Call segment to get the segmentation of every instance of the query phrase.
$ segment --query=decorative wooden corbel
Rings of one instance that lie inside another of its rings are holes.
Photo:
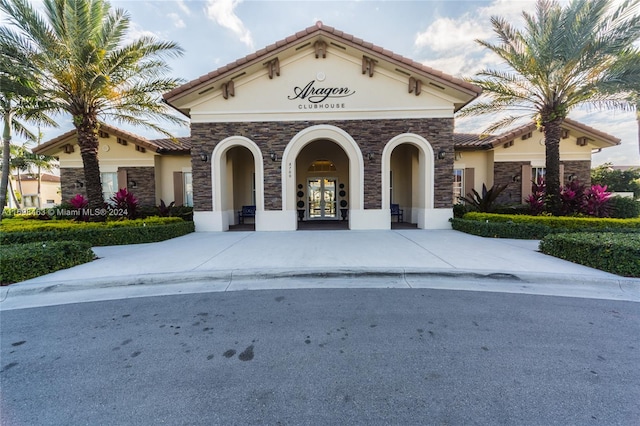
[[[280,76],[280,69],[279,60],[276,56],[276,58],[272,60],[267,63],[269,79],[273,79],[273,75]]]
[[[408,93],[415,93],[415,97],[416,96],[420,95],[421,91],[422,81],[410,76],[409,80],[408,91]]]
[[[315,55],[315,57],[318,58],[322,55],[322,58],[326,58],[327,44],[323,41],[319,40],[314,43]]]
[[[222,94],[224,99],[228,99],[230,95],[231,97],[235,96],[235,92],[233,79],[228,82],[222,84]]]
[[[363,56],[362,61],[362,74],[367,74],[368,72],[369,77],[372,77],[374,72],[374,66],[375,62],[373,59],[366,56]]]

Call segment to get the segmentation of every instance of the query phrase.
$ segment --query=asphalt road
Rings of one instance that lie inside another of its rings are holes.
[[[247,291],[151,297],[14,310],[0,313],[1,339],[0,379],[1,383],[0,417],[2,425],[48,425],[267,424],[271,425],[316,424],[426,424],[441,425],[494,424],[567,425],[638,424],[640,413],[640,304],[631,302],[495,293],[417,289],[311,289]]]

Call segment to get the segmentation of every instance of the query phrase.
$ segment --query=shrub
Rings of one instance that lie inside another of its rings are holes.
[[[73,241],[47,241],[41,242],[0,246],[0,256],[3,260],[0,264],[0,283],[5,284],[18,282],[91,261],[95,257],[89,243]]]
[[[455,218],[462,218],[469,210],[465,204],[461,203],[456,203],[453,207],[453,213]]]
[[[110,204],[113,210],[117,212],[116,214],[120,216],[125,216],[130,219],[133,219],[137,217],[137,212],[139,205],[138,200],[132,193],[128,192],[126,188],[122,188],[115,193],[110,199]]]
[[[640,198],[640,168],[636,168],[627,170],[618,170],[613,168],[611,163],[606,163],[591,170],[591,182],[594,184],[606,185],[610,191],[619,192],[633,192],[635,198]]]
[[[472,212],[464,215],[463,219],[455,218],[451,220],[453,229],[470,234],[486,237],[524,239],[540,239],[550,234],[572,232],[607,232],[640,233],[640,218],[634,219],[605,219],[578,217],[531,216],[523,215],[506,215]]]
[[[608,272],[629,277],[640,277],[640,234],[600,233],[565,233],[546,236],[540,243],[540,252]]]
[[[494,213],[501,214],[526,215],[528,215],[530,212],[529,206],[526,204],[521,204],[519,205],[508,205],[498,206],[494,209]]]
[[[614,196],[609,199],[610,216],[614,218],[636,218],[640,217],[640,201],[626,197]]]
[[[541,216],[519,215],[504,215],[487,213],[471,212],[464,215],[464,219],[477,221],[527,223],[535,223],[540,224],[554,228],[561,228],[578,230],[583,229],[621,229],[628,228],[640,230],[640,218],[630,219],[602,218],[585,217],[563,216]]]
[[[494,185],[488,190],[483,182],[481,195],[474,189],[465,197],[460,197],[460,199],[479,212],[489,212],[493,211],[494,203],[498,197],[506,188],[509,184],[501,185]]]
[[[546,183],[541,176],[536,183],[532,181],[532,193],[524,200],[529,206],[529,210],[530,214],[537,215],[541,214],[544,211],[545,203]]]
[[[187,234],[194,231],[194,223],[185,221],[178,218],[165,218],[152,217],[143,219],[119,221],[97,222],[47,221],[3,221],[0,227],[0,245],[43,241],[48,240],[71,240],[87,242],[94,246],[118,245],[157,242]]]
[[[493,222],[485,222],[467,219],[453,218],[451,221],[453,229],[470,234],[484,237],[497,238],[528,239],[540,239],[549,234],[557,231],[545,225],[536,223]]]

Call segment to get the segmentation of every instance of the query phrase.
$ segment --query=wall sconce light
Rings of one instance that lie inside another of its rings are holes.
[[[521,175],[519,174],[517,174],[513,176],[512,179],[513,182],[520,182],[521,180]]]
[[[278,158],[277,154],[273,151],[270,152],[270,157],[273,162],[275,162],[279,159]]]
[[[568,182],[572,182],[572,181],[576,180],[577,176],[573,173],[568,176]]]
[[[437,158],[441,160],[445,159],[446,155],[446,151],[442,150],[438,152],[437,157]]]
[[[84,183],[78,180],[76,180],[75,185],[76,188],[82,188],[84,185]]]
[[[135,180],[131,180],[130,182],[129,180],[129,187],[132,188],[137,188],[137,182]]]
[[[201,161],[206,162],[208,159],[208,155],[206,153],[202,152],[201,154],[200,152],[200,157]]]
[[[368,152],[367,154],[367,158],[370,162],[371,161],[375,158],[375,153],[373,152]]]

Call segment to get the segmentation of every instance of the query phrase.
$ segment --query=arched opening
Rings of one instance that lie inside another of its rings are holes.
[[[211,230],[225,231],[230,229],[260,229],[261,214],[264,210],[263,160],[261,152],[255,143],[245,137],[229,137],[217,144],[211,156],[212,178],[212,216],[213,222]],[[255,215],[239,215],[244,206],[255,206]]]
[[[389,179],[389,196],[391,212],[391,228],[405,227],[417,224],[417,216],[415,206],[420,206],[420,190],[422,183],[419,179],[419,150],[416,146],[409,143],[403,143],[394,148],[391,154],[390,160]]]
[[[304,228],[301,223],[311,221],[348,221],[349,189],[349,158],[341,146],[331,140],[322,139],[308,142],[299,153],[296,159],[296,206],[298,217],[298,228]]]
[[[428,218],[433,211],[434,173],[433,150],[431,146],[423,137],[413,134],[401,134],[389,141],[383,150],[382,173],[382,202],[389,213],[389,222],[391,227],[400,220],[409,224],[413,224],[419,228],[428,228]],[[392,215],[392,204],[396,205],[401,211],[401,215]]]
[[[350,229],[368,229],[368,218],[364,209],[363,193],[364,169],[364,161],[359,147],[352,137],[346,132],[338,127],[327,125],[319,125],[306,128],[293,137],[283,153],[282,164],[283,169],[282,178],[282,191],[283,203],[282,212],[283,226],[279,229],[298,229],[299,214],[298,210],[299,202],[303,200],[303,221],[309,214],[308,179],[314,177],[314,173],[325,174],[320,177],[331,177],[332,171],[320,171],[324,166],[320,163],[316,164],[318,170],[308,171],[315,161],[328,161],[335,166],[337,175],[337,210],[339,217],[332,220],[342,220],[340,209],[341,201],[346,201],[348,212],[345,221]],[[341,190],[345,192],[344,196],[339,195]],[[299,198],[299,192],[304,193]]]
[[[229,217],[230,229],[255,230],[256,220],[255,216],[251,217],[251,210],[255,215],[256,205],[256,189],[255,168],[253,155],[246,147],[240,146],[235,146],[228,149],[226,153],[226,175],[225,184],[223,188],[224,197],[222,201],[222,210],[234,212],[233,217]]]

